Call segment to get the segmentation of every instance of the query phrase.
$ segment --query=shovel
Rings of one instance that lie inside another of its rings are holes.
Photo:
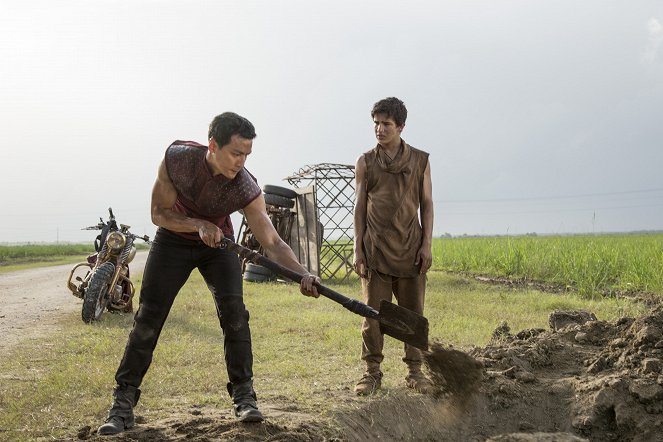
[[[399,306],[385,300],[381,301],[379,311],[357,300],[349,298],[321,284],[316,284],[318,293],[340,304],[352,312],[361,316],[379,321],[381,332],[422,350],[428,350],[428,321],[425,317],[405,308]],[[291,270],[267,258],[255,251],[242,246],[224,237],[219,248],[227,248],[241,257],[251,262],[267,268],[277,274],[296,282],[300,283],[304,275]]]

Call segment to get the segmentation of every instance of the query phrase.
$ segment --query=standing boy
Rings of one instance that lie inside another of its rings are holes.
[[[405,143],[401,137],[407,115],[407,109],[401,100],[391,97],[376,102],[371,112],[378,146],[358,157],[356,165],[356,197],[354,217],[354,269],[361,277],[364,301],[377,310],[382,299],[391,301],[393,295],[401,306],[422,315],[424,308],[426,274],[432,263],[432,241],[433,209],[431,176],[428,154]],[[371,394],[381,387],[384,337],[380,331],[378,320],[363,319],[361,359],[366,363],[366,371],[354,388],[358,396]],[[409,369],[405,385],[422,393],[431,393],[434,387],[421,371],[422,353],[415,347],[405,344],[405,355],[403,359]]]

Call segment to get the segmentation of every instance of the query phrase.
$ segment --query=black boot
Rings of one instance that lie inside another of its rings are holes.
[[[100,435],[110,435],[119,433],[134,426],[135,422],[134,417],[133,408],[137,403],[140,396],[140,390],[135,387],[129,386],[118,386],[114,389],[112,406],[109,411],[106,423],[100,426],[96,432]]]
[[[227,389],[233,400],[234,412],[239,421],[246,422],[260,422],[265,419],[257,407],[256,396],[252,386],[252,381],[247,381],[245,382],[236,384],[230,383],[227,384]]]

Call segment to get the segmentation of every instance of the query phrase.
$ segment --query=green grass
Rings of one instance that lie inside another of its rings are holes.
[[[65,260],[70,257],[77,257],[86,256],[94,252],[94,248],[93,244],[28,244],[26,245],[0,246],[0,266],[27,264],[30,263],[48,263]]]
[[[84,255],[75,255],[59,257],[44,258],[34,261],[17,264],[0,265],[0,274],[8,273],[14,271],[27,269],[40,267],[53,266],[76,263],[84,261],[89,254]]]
[[[131,315],[104,315],[99,323],[85,326],[76,313],[62,323],[63,331],[44,339],[24,342],[0,360],[0,439],[25,441],[45,437],[72,437],[76,430],[86,425],[95,427],[102,422],[109,406],[114,374],[121,357],[132,322]],[[326,415],[344,403],[338,397],[348,394],[364,368],[359,358],[361,318],[329,300],[303,297],[295,285],[245,283],[245,301],[251,314],[250,322],[253,336],[255,385],[259,401],[294,406],[300,411]],[[222,337],[211,296],[198,272],[194,273],[178,297],[161,336],[152,365],[141,388],[143,392],[137,413],[149,419],[166,417],[175,407],[198,404],[229,410],[230,404],[226,389],[227,376],[223,359]],[[623,315],[637,315],[644,307],[626,299],[604,298],[585,300],[573,294],[558,295],[481,284],[457,275],[434,271],[429,274],[426,311],[431,326],[430,337],[461,348],[486,344],[496,326],[505,319],[514,331],[534,327],[547,328],[547,317],[553,309],[585,309],[593,311],[599,319],[611,320]],[[384,384],[387,389],[402,388],[406,370],[402,360],[402,343],[391,338],[385,340]],[[359,297],[359,283],[355,281],[329,286],[351,297]]]
[[[0,245],[0,262],[8,262],[18,260],[40,258],[52,256],[81,255],[79,254],[90,253],[94,251],[94,246],[91,244],[35,244],[13,245]]]
[[[81,261],[89,255],[95,252],[94,246],[91,242],[90,244],[45,244],[7,245],[0,245],[0,274],[22,269],[73,263]],[[137,242],[135,247],[139,250],[145,250],[150,247],[144,243]]]
[[[433,247],[434,269],[543,281],[562,286],[569,285],[576,289],[583,297],[590,298],[603,295],[630,292],[647,292],[663,294],[663,234],[624,234],[620,235],[603,235],[532,237],[472,237],[435,239]]]

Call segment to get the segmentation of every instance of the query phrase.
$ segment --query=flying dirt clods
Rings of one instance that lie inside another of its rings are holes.
[[[450,347],[446,348],[441,342],[434,342],[428,351],[424,352],[425,365],[429,372],[429,376],[434,384],[440,388],[440,396],[445,396],[449,399],[455,399],[464,401],[468,400],[477,392],[483,376],[483,364],[468,354]]]

